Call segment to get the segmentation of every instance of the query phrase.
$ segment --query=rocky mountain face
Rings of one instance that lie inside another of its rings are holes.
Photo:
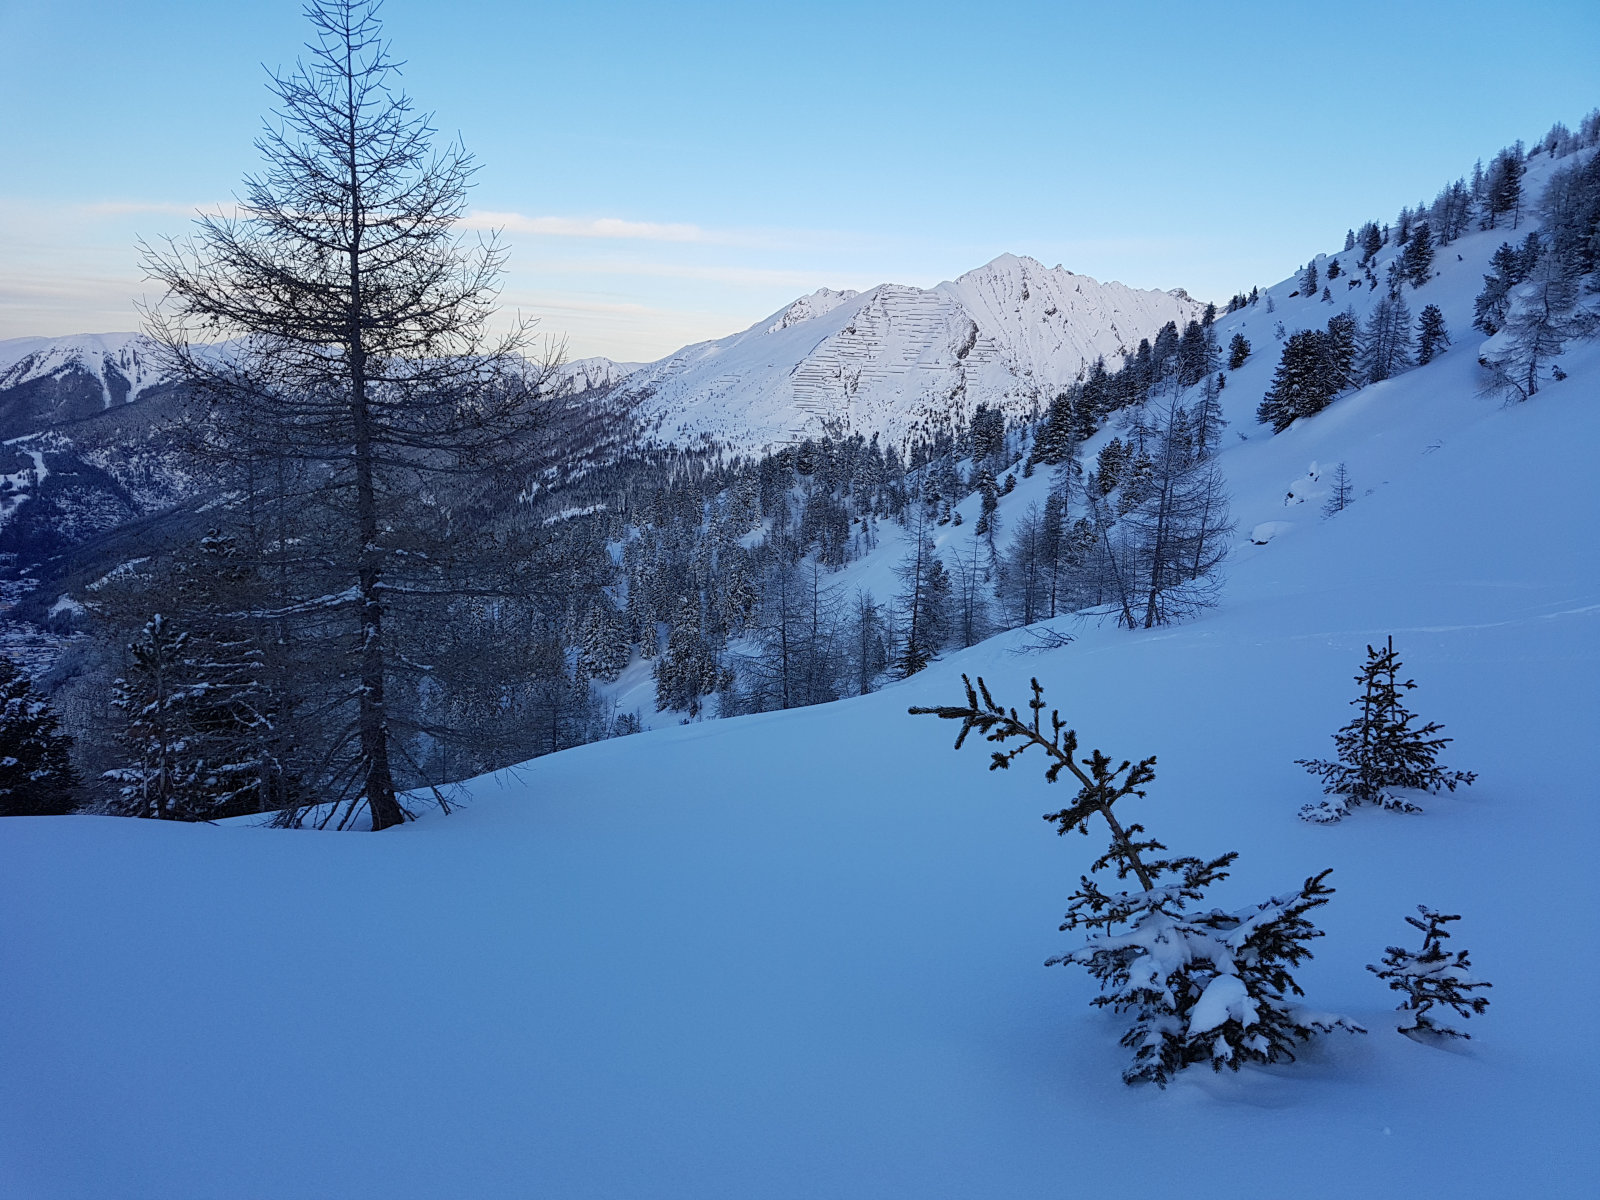
[[[83,334],[65,338],[25,338],[0,341],[0,441],[82,420],[136,400],[163,386],[154,344],[140,334]]]
[[[695,445],[713,441],[737,450],[757,450],[820,434],[876,433],[893,442],[968,416],[981,403],[1019,415],[1038,409],[1102,355],[1112,359],[1173,320],[1181,327],[1202,309],[1183,293],[1139,290],[1044,266],[1031,258],[1004,255],[986,265],[928,290],[886,283],[865,292],[819,290],[737,334],[691,346],[628,374],[610,394],[627,405],[646,436],[663,445]]]
[[[54,575],[77,549],[169,509],[195,494],[198,487],[164,429],[177,393],[172,382],[161,375],[154,343],[137,334],[92,334],[61,338],[28,338],[0,341],[0,585],[19,585],[51,562]]]

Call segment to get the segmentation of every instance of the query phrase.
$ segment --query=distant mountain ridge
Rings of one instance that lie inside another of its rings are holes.
[[[567,362],[557,374],[574,393],[602,395],[631,416],[645,437],[656,444],[688,446],[710,442],[748,452],[826,433],[875,433],[899,443],[914,431],[968,418],[979,403],[1022,415],[1042,405],[1102,355],[1112,360],[1172,320],[1180,326],[1199,315],[1201,306],[1180,291],[1139,290],[1006,253],[969,273],[927,289],[885,283],[865,292],[821,288],[731,336],[687,346],[653,364],[621,363],[598,357]],[[0,340],[0,440],[40,432],[143,398],[164,386],[156,345],[141,334],[117,333]]]
[[[53,338],[29,337],[0,341],[0,439],[9,439],[92,417],[111,408],[143,398],[168,382],[160,369],[156,344],[142,335],[133,333],[106,333]]]

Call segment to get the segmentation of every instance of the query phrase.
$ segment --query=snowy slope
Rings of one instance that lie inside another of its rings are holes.
[[[1596,1044],[1578,1025],[1600,971],[1570,940],[1592,905],[1600,565],[1573,550],[1573,529],[1596,514],[1586,480],[1600,407],[1571,387],[1515,410],[1485,406],[1430,455],[1413,445],[1406,473],[1338,517],[1236,564],[1227,607],[1195,625],[1144,633],[1090,628],[1066,651],[1015,657],[1016,633],[940,662],[913,681],[840,705],[676,728],[557,754],[472,785],[473,805],[376,838],[92,819],[13,819],[0,828],[1,1003],[9,1017],[0,1036],[0,1192],[34,1200],[73,1196],[1021,1197],[1166,1194],[1253,1198],[1587,1196],[1593,1183]],[[955,699],[960,671],[981,671],[1010,699],[1037,673],[1093,746],[1161,758],[1141,819],[1182,852],[1243,854],[1217,899],[1239,904],[1331,865],[1339,894],[1318,918],[1328,934],[1299,976],[1312,1002],[1367,1022],[1371,1035],[1331,1039],[1296,1064],[1224,1077],[1194,1072],[1165,1092],[1122,1086],[1116,1022],[1089,1009],[1087,980],[1040,964],[1066,943],[1054,926],[1091,843],[1055,837],[1037,816],[1060,801],[1033,767],[992,776],[979,750],[951,753],[949,726],[903,715],[906,704]],[[1365,811],[1334,829],[1305,826],[1293,813],[1316,789],[1290,760],[1328,750],[1365,643],[1391,631],[1421,687],[1415,705],[1457,739],[1447,762],[1481,772],[1479,784],[1412,819]],[[1468,1044],[1437,1051],[1393,1034],[1390,996],[1362,967],[1409,933],[1401,918],[1421,901],[1466,914],[1457,935],[1495,991]]]
[[[874,695],[823,707],[670,728],[556,754],[468,785],[469,807],[374,837],[77,818],[0,821],[0,1194],[34,1200],[107,1196],[1000,1197],[1459,1198],[1592,1195],[1600,1047],[1586,1025],[1600,970],[1588,947],[1600,819],[1593,802],[1600,706],[1600,558],[1589,551],[1600,508],[1590,478],[1600,431],[1600,342],[1570,347],[1563,380],[1516,408],[1479,394],[1470,305],[1498,233],[1472,234],[1440,255],[1439,274],[1407,302],[1440,304],[1456,344],[1438,361],[1347,397],[1276,437],[1252,419],[1286,334],[1338,311],[1279,284],[1266,304],[1218,320],[1223,343],[1242,328],[1256,352],[1224,390],[1230,447],[1221,455],[1241,533],[1220,608],[1190,625],[1138,633],[1059,619],[1074,644],[1035,655],[1023,630],[986,642]],[[1118,1021],[1089,1007],[1089,980],[1040,963],[1070,945],[1055,925],[1095,842],[1054,836],[1038,815],[1063,802],[1029,762],[992,775],[978,746],[953,754],[949,725],[904,715],[907,704],[955,701],[961,672],[981,673],[1012,703],[1036,674],[1091,747],[1160,759],[1139,819],[1180,854],[1242,853],[1215,902],[1239,906],[1331,866],[1338,895],[1317,917],[1327,934],[1298,976],[1312,1005],[1349,1014],[1373,1032],[1323,1041],[1294,1064],[1224,1076],[1192,1071],[1166,1091],[1122,1086]],[[1295,819],[1317,787],[1291,760],[1330,752],[1366,644],[1391,634],[1419,688],[1412,704],[1455,738],[1444,761],[1480,773],[1477,784],[1410,817],[1363,810],[1332,829]],[[1420,902],[1463,914],[1456,939],[1495,988],[1470,1041],[1441,1051],[1395,1035],[1392,996],[1363,967],[1412,934],[1402,920]],[[882,547],[838,577],[888,597],[898,548],[887,525]],[[1318,504],[1338,461],[1354,476],[1356,503],[1328,519]],[[1046,493],[1042,471],[1002,500],[1002,522]],[[943,545],[972,536],[973,497]]]
[[[739,450],[760,449],[825,432],[879,434],[898,444],[919,427],[926,428],[986,403],[1020,415],[1042,405],[1098,356],[1114,357],[1172,320],[1181,326],[1199,314],[1200,306],[1180,295],[1097,281],[1023,257],[1003,255],[985,266],[928,290],[886,283],[863,293],[823,289],[730,337],[691,346],[631,374],[616,395],[632,403],[641,425],[661,442],[690,445],[706,437]]]

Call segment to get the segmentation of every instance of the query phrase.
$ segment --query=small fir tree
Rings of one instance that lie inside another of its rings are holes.
[[[1321,934],[1306,915],[1331,897],[1324,870],[1294,891],[1233,912],[1202,906],[1206,888],[1226,877],[1235,852],[1207,861],[1192,857],[1163,858],[1166,847],[1113,809],[1118,802],[1145,795],[1144,786],[1154,779],[1154,758],[1118,764],[1097,750],[1080,760],[1077,736],[1053,710],[1046,729],[1042,687],[1033,680],[1030,719],[996,704],[981,677],[975,688],[965,675],[966,705],[911,708],[909,712],[962,721],[957,750],[974,729],[1002,748],[992,752],[991,769],[1003,769],[1033,746],[1042,749],[1049,760],[1044,776],[1054,784],[1065,770],[1080,786],[1069,807],[1044,816],[1062,835],[1103,821],[1111,842],[1080,879],[1061,930],[1090,930],[1085,944],[1046,963],[1083,965],[1102,988],[1094,1003],[1134,1017],[1120,1042],[1134,1052],[1124,1082],[1165,1084],[1190,1064],[1208,1063],[1216,1070],[1294,1058],[1295,1048],[1318,1032],[1365,1030],[1341,1017],[1308,1012],[1288,1000],[1302,994],[1290,971],[1311,955],[1307,944]],[[1110,870],[1116,882],[1133,881],[1128,889],[1091,877]]]
[[[1511,213],[1513,230],[1517,227],[1522,203],[1522,182],[1525,171],[1522,146],[1520,141],[1501,151],[1492,164],[1489,173],[1487,189],[1487,218],[1486,228],[1493,229],[1501,216]]]
[[[1467,1038],[1471,1036],[1434,1020],[1429,1014],[1435,1009],[1451,1008],[1464,1019],[1484,1012],[1490,1003],[1487,997],[1469,994],[1492,984],[1472,978],[1467,950],[1446,951],[1442,944],[1450,935],[1443,926],[1460,919],[1459,915],[1447,915],[1419,904],[1420,918],[1406,916],[1406,922],[1424,934],[1421,951],[1411,951],[1395,946],[1388,947],[1381,966],[1368,964],[1367,968],[1405,996],[1397,1010],[1408,1015],[1411,1023],[1400,1025],[1397,1031],[1410,1037]]]
[[[1337,465],[1333,478],[1333,489],[1323,507],[1324,516],[1331,516],[1341,512],[1351,504],[1353,496],[1353,486],[1345,463],[1341,462]]]
[[[1377,224],[1373,222],[1369,222],[1363,226],[1359,239],[1362,253],[1358,264],[1363,267],[1367,267],[1384,246],[1384,238]]]
[[[1451,344],[1442,313],[1437,305],[1430,304],[1425,307],[1420,315],[1418,325],[1418,365],[1425,365]]]
[[[1251,343],[1240,333],[1235,332],[1229,343],[1228,370],[1238,370],[1249,358],[1251,351]]]
[[[1521,250],[1504,241],[1491,257],[1491,274],[1483,276],[1484,287],[1475,300],[1473,326],[1491,336],[1503,326],[1512,304],[1511,290],[1524,281],[1539,257],[1539,241],[1536,233],[1530,233]]]
[[[1414,226],[1401,258],[1401,267],[1407,280],[1414,289],[1425,285],[1431,276],[1433,257],[1433,248],[1430,229],[1425,221]]]
[[[1395,794],[1397,790],[1414,790],[1435,794],[1474,782],[1476,773],[1450,770],[1437,764],[1438,752],[1453,739],[1435,736],[1444,728],[1436,722],[1413,728],[1417,716],[1405,708],[1402,694],[1417,687],[1413,680],[1399,681],[1400,663],[1390,637],[1383,648],[1367,647],[1367,661],[1356,679],[1363,693],[1350,703],[1360,708],[1357,716],[1334,736],[1338,752],[1337,760],[1295,760],[1323,781],[1325,795],[1343,798],[1302,807],[1301,815],[1304,820],[1328,825],[1344,818],[1352,807],[1372,804],[1395,812],[1419,812],[1419,806]]]
[[[71,812],[74,806],[74,791],[79,781],[69,756],[74,739],[60,731],[58,714],[34,692],[28,676],[8,657],[0,655],[0,815],[59,815]]]

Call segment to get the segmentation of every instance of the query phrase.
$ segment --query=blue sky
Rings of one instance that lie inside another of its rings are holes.
[[[1600,104],[1600,4],[926,4],[508,3],[501,0],[387,0],[386,27],[414,98],[483,162],[472,204],[480,223],[504,224],[512,250],[504,299],[569,340],[571,354],[643,359],[745,326],[816,286],[865,287],[886,280],[929,286],[1009,251],[1140,287],[1182,287],[1209,299],[1284,277],[1312,252],[1339,248],[1345,228],[1369,216],[1386,220],[1517,137],[1530,140]],[[227,201],[256,158],[251,143],[268,105],[262,66],[290,63],[307,33],[298,2],[0,2],[0,113],[0,337],[136,328],[140,282],[132,239],[182,232],[194,207]]]

